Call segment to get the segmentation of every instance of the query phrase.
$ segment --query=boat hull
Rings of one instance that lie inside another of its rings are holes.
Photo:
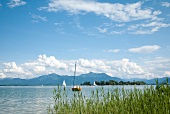
[[[72,88],[72,91],[81,91],[83,89],[79,88]]]

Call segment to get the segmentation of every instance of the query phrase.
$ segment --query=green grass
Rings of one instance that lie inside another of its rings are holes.
[[[120,89],[115,89],[106,91],[103,88],[92,91],[91,96],[92,97],[85,98],[87,97],[83,96],[82,92],[74,92],[74,94],[73,98],[68,98],[68,97],[65,90],[60,90],[63,88],[57,87],[59,88],[54,90],[54,106],[48,108],[48,113],[51,114],[170,114],[170,89],[168,84],[164,85],[158,87],[160,88],[156,90],[153,86],[148,87],[143,89],[144,90],[136,89],[136,88],[129,90],[125,90],[124,88]]]

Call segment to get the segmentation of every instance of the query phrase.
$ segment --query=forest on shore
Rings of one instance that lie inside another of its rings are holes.
[[[113,80],[108,80],[110,81],[102,81],[98,82],[100,81],[95,81],[96,86],[97,85],[102,85],[100,86],[107,85],[146,85],[146,83],[142,81],[134,81],[132,82],[128,81],[126,82],[122,81],[118,82]],[[82,85],[87,85],[91,86],[94,84],[89,81],[87,81],[81,84]]]

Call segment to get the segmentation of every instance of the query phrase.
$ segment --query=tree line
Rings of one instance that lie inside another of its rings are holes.
[[[113,80],[108,80],[110,81],[95,81],[96,85],[146,85],[146,83],[142,81],[134,81],[132,82],[128,81],[126,82],[122,81],[118,82]],[[94,85],[89,81],[86,81],[80,85],[90,85],[88,86]]]

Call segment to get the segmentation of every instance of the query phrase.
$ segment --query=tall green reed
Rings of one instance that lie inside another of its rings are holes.
[[[72,98],[68,98],[66,90],[62,90],[62,88],[58,87],[54,92],[54,105],[53,107],[49,107],[48,113],[51,114],[170,114],[170,91],[168,83],[165,85],[160,86],[159,90],[155,89],[154,86],[146,87],[142,90],[134,87],[134,89],[127,90],[123,88],[121,89],[116,88],[116,89],[105,90],[102,87],[91,92],[91,96],[89,97],[84,96],[81,91],[79,92],[74,92],[74,94]]]

